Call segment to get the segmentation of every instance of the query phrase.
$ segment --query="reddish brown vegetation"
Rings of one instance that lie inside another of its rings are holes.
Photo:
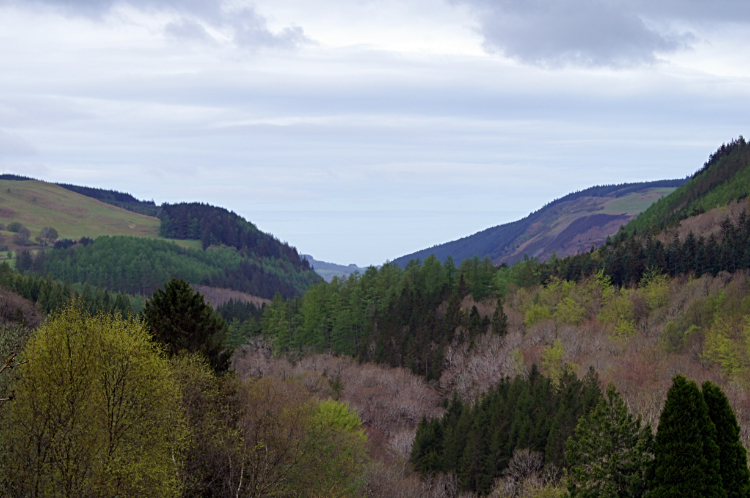
[[[271,302],[270,300],[235,290],[198,285],[191,285],[192,288],[203,295],[206,301],[214,308],[226,303],[231,299],[242,302],[251,303],[260,308],[263,304],[267,304]]]

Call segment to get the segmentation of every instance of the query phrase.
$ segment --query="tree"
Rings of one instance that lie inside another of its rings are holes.
[[[602,398],[590,416],[581,418],[575,431],[575,436],[569,438],[567,443],[566,458],[570,466],[570,477],[568,486],[571,497],[591,498],[596,497],[638,497],[644,494],[646,487],[646,473],[653,458],[652,449],[653,440],[650,425],[642,425],[640,416],[636,418],[630,413],[614,385],[610,383],[606,391],[606,397]]]
[[[72,303],[40,327],[30,338],[24,351],[13,401],[5,405],[0,424],[0,437],[3,441],[0,469],[0,492],[4,491],[10,496],[54,496],[77,497],[116,496],[179,496],[178,474],[185,431],[184,421],[177,408],[181,396],[168,364],[141,321],[102,314],[91,316]]]
[[[702,386],[702,392],[707,405],[710,417],[716,427],[717,441],[720,457],[720,470],[723,486],[729,498],[750,497],[750,472],[747,466],[747,458],[746,451],[739,440],[740,428],[728,399],[720,387],[707,380]]]
[[[143,314],[145,321],[157,339],[165,345],[168,354],[173,355],[181,351],[203,353],[216,371],[225,371],[228,367],[229,354],[222,348],[227,324],[205,301],[203,295],[193,289],[185,280],[173,278],[164,285],[164,289],[157,289],[144,307]]]
[[[19,245],[25,245],[28,243],[30,236],[30,231],[25,227],[21,226],[18,231],[14,234],[13,239],[14,244]]]
[[[58,233],[55,228],[51,227],[42,228],[38,237],[36,238],[42,245],[46,245],[51,242],[55,241],[59,237]]]
[[[649,497],[657,498],[668,497],[725,497],[726,493],[722,486],[720,471],[719,448],[716,442],[716,428],[709,415],[709,410],[703,395],[694,381],[689,381],[682,375],[677,375],[673,380],[673,386],[668,390],[666,403],[661,415],[654,446],[654,463],[650,473],[649,486]]]
[[[492,316],[492,332],[498,335],[503,336],[507,334],[508,330],[508,316],[504,311],[502,298],[498,298],[496,306]]]

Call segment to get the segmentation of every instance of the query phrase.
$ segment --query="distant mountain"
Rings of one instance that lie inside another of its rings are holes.
[[[304,254],[300,256],[305,260],[308,261],[318,275],[324,278],[327,282],[331,282],[334,277],[346,278],[353,273],[357,272],[364,273],[366,268],[359,267],[354,264],[344,265],[316,260],[310,255]]]
[[[488,257],[497,264],[505,262],[513,263],[526,255],[544,260],[554,253],[561,257],[587,251],[593,246],[598,246],[661,197],[672,192],[687,181],[686,179],[599,186],[572,193],[552,202],[521,220],[493,227],[463,238],[397,258],[393,261],[403,267],[411,259],[419,258],[423,260],[432,254],[444,261],[450,254],[457,265],[465,259],[477,256],[481,258]]]

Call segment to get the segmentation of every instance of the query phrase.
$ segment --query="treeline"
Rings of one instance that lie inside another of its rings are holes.
[[[158,216],[160,209],[153,200],[149,201],[143,201],[136,198],[130,194],[117,191],[62,183],[58,183],[57,185],[67,190],[75,192],[82,195],[96,199],[102,202],[116,206],[134,212],[150,216]]]
[[[32,275],[22,275],[13,272],[7,262],[3,262],[0,266],[0,286],[12,290],[24,298],[39,305],[44,313],[49,314],[69,304],[72,299],[76,299],[82,309],[94,314],[100,311],[108,313],[115,313],[124,316],[130,315],[133,311],[129,297],[121,293],[112,293],[106,289],[84,285],[81,292],[72,288],[69,283],[61,283],[48,278],[43,278]]]
[[[684,275],[692,275],[699,277],[704,274],[711,274],[715,276],[722,271],[732,273],[738,270],[750,268],[750,216],[743,210],[736,224],[727,219],[722,222],[719,235],[701,236],[696,237],[691,231],[683,242],[676,236],[667,244],[649,235],[640,238],[636,232],[629,234],[625,231],[620,232],[597,251],[573,256],[562,259],[551,259],[539,265],[540,284],[553,275],[568,280],[577,281],[592,274],[601,269],[611,278],[612,283],[619,286],[639,282],[647,269],[656,270],[671,276]]]
[[[379,268],[370,267],[362,274],[356,273],[343,280],[335,277],[331,283],[320,283],[310,287],[302,297],[288,300],[278,296],[263,310],[262,333],[272,341],[277,354],[289,350],[329,351],[355,356],[361,360],[406,367],[430,379],[438,378],[442,370],[444,348],[454,340],[470,342],[475,337],[493,327],[501,334],[504,317],[501,306],[497,306],[494,317],[481,316],[475,305],[469,313],[461,309],[462,300],[471,293],[476,301],[489,298],[496,292],[494,279],[497,269],[489,259],[469,258],[457,268],[450,257],[444,265],[433,255],[423,262],[413,261],[404,270],[394,263],[388,263]]]
[[[247,342],[248,338],[261,334],[261,326],[262,308],[258,308],[252,303],[231,299],[229,301],[216,307],[216,312],[227,322],[227,329],[224,344],[227,350],[232,351]]]
[[[236,214],[225,209],[201,203],[180,203],[178,204],[162,204],[160,216],[160,235],[166,238],[201,240],[204,250],[213,245],[224,245],[232,247],[246,254],[258,257],[283,259],[299,270],[310,270],[309,262],[301,258],[296,249],[257,229],[255,225]]]
[[[462,402],[455,394],[444,417],[428,420],[424,417],[419,425],[411,455],[411,460],[416,470],[422,473],[456,473],[461,490],[488,495],[507,468],[516,450],[526,449],[543,454],[546,465],[559,469],[566,467],[565,446],[568,437],[572,436],[580,418],[589,414],[601,398],[598,375],[591,369],[584,379],[580,379],[570,370],[565,371],[557,384],[550,378],[542,374],[534,364],[528,377],[505,378],[474,404]]]
[[[659,420],[658,430],[654,436],[650,426],[631,414],[613,384],[608,385],[606,396],[601,396],[596,376],[591,370],[582,382],[566,371],[555,386],[533,367],[528,377],[505,378],[473,405],[465,404],[455,397],[443,418],[423,419],[419,425],[410,457],[415,468],[424,475],[455,474],[461,489],[484,495],[501,491],[501,496],[553,496],[590,497],[597,496],[660,497],[673,496],[698,497],[741,497],[750,494],[750,473],[745,450],[740,440],[740,427],[726,395],[719,386],[707,380],[700,390],[696,383],[679,374],[674,378]],[[568,494],[563,494],[562,486],[567,487]]]
[[[150,294],[174,276],[183,278],[190,283],[237,290],[269,299],[276,294],[290,298],[300,294],[309,286],[322,280],[312,270],[302,271],[286,260],[244,255],[229,247],[208,251],[181,248],[169,241],[121,236],[102,236],[91,242],[39,253],[35,256],[27,252],[19,252],[17,263],[18,270],[73,283],[86,283],[113,291],[131,294]]]
[[[726,219],[722,224],[720,236],[696,237],[691,233],[684,241],[674,238],[668,245],[650,236],[643,238],[622,231],[598,250],[564,258],[554,258],[541,262],[534,258],[526,258],[513,265],[494,266],[489,259],[465,259],[458,268],[449,257],[444,265],[434,256],[410,262],[403,270],[394,262],[340,279],[311,286],[302,297],[291,300],[276,297],[263,313],[262,333],[272,340],[278,353],[291,350],[331,351],[355,356],[361,360],[406,367],[430,379],[438,378],[442,369],[445,347],[453,341],[470,343],[473,338],[492,329],[502,330],[502,303],[494,305],[495,315],[480,314],[478,309],[462,309],[462,301],[470,294],[476,302],[492,299],[484,308],[493,307],[494,299],[504,297],[512,288],[525,288],[557,282],[582,283],[595,277],[617,287],[641,283],[646,286],[659,274],[664,278],[682,275],[701,276],[750,268],[750,217],[743,213],[736,224]],[[572,315],[580,315],[574,304],[565,303]]]

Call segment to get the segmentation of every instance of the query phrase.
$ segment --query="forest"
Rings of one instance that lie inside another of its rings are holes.
[[[16,266],[18,270],[73,283],[86,283],[113,291],[131,294],[149,295],[173,276],[178,276],[192,283],[232,289],[271,299],[276,293],[289,298],[298,295],[310,285],[322,280],[313,271],[280,258],[262,257],[253,253],[244,254],[232,248],[220,247],[207,251],[183,248],[169,241],[154,239],[118,236],[112,237],[104,236],[96,238],[93,242],[84,241],[71,245],[62,243],[50,250],[33,255],[27,251],[19,251]]]

